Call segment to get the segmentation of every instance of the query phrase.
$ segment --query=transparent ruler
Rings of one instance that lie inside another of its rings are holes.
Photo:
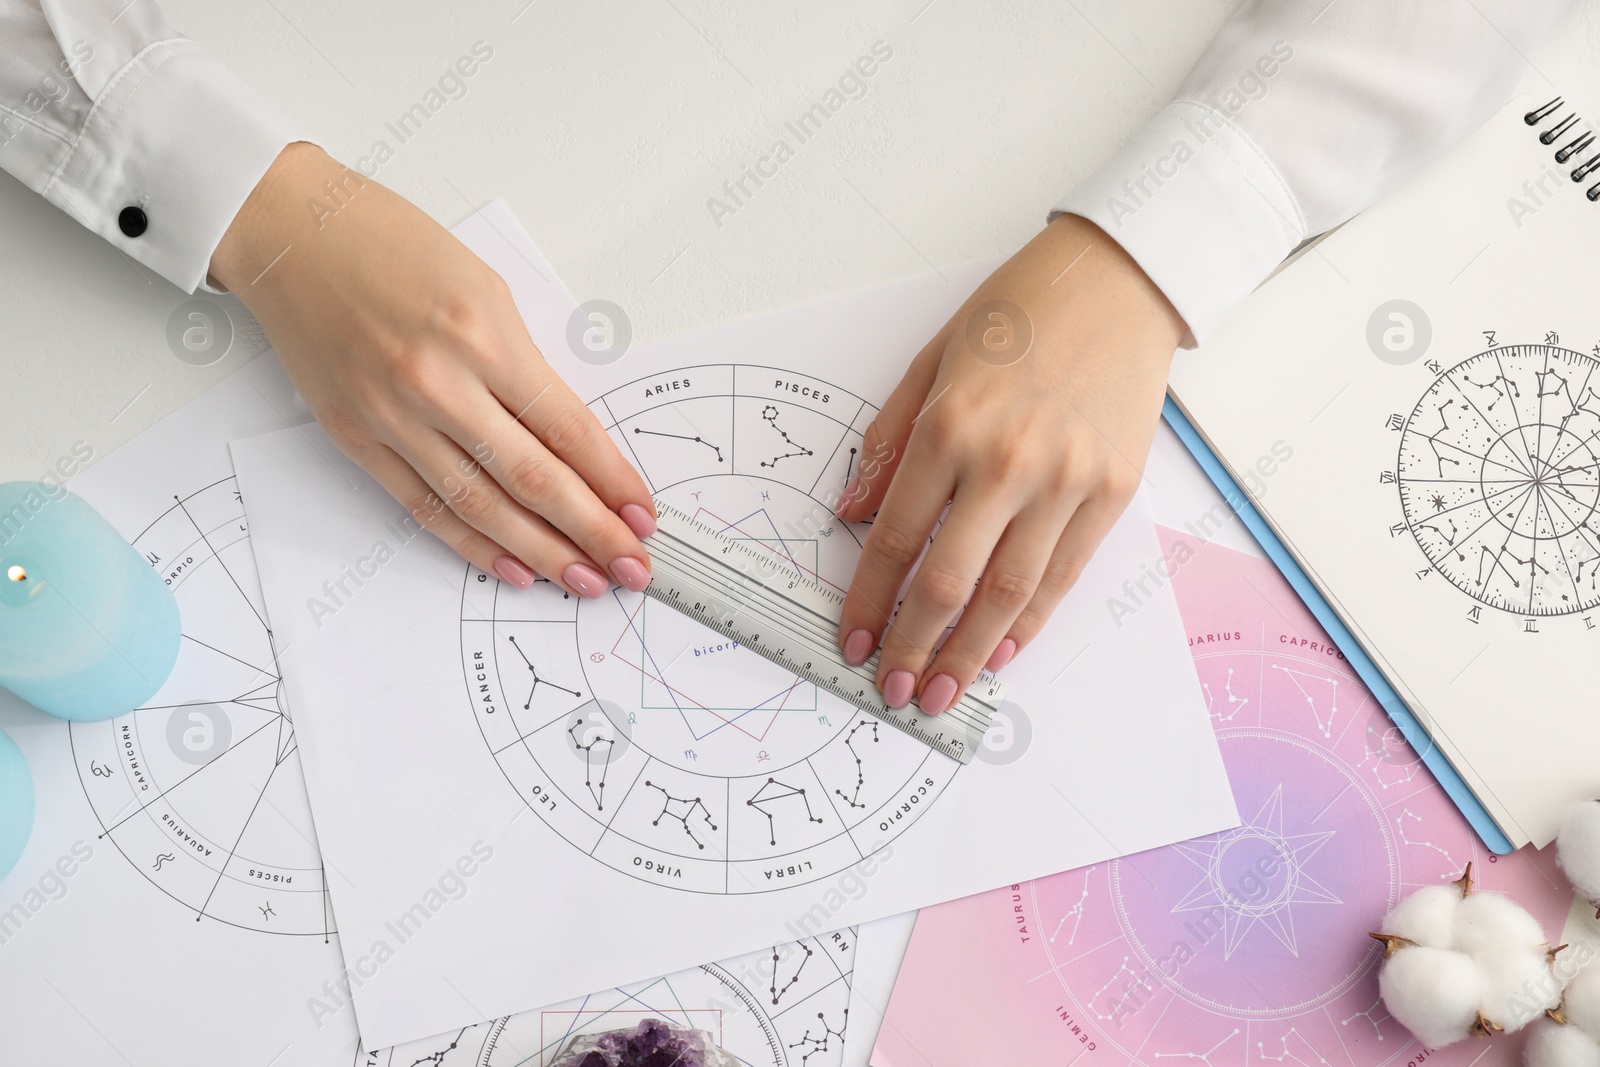
[[[1003,684],[984,671],[959,701],[940,715],[928,716],[913,706],[891,710],[883,702],[875,684],[878,653],[858,668],[845,664],[836,640],[844,595],[799,571],[758,543],[729,536],[658,500],[658,530],[644,542],[651,553],[652,579],[644,593],[962,763],[969,763],[980,747],[1005,690]]]

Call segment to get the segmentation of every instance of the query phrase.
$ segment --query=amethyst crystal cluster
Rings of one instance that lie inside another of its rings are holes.
[[[642,1021],[634,1028],[578,1036],[571,1041],[550,1067],[740,1067],[736,1059],[716,1046],[706,1031],[675,1028],[660,1019],[650,1018]]]

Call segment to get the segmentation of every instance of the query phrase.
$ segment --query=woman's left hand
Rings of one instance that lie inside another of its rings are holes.
[[[984,666],[996,671],[1037,635],[1131,498],[1139,483],[1159,415],[1172,354],[1187,330],[1176,310],[1120,246],[1092,223],[1071,215],[1059,217],[982,285],[917,357],[865,436],[861,474],[846,487],[838,514],[849,522],[875,517],[844,606],[839,639],[846,661],[859,665],[883,642],[876,680],[888,705],[902,708],[916,695],[924,712],[935,715],[952,705]],[[894,599],[926,548],[897,612]],[[941,646],[940,639],[959,612],[960,620]]]

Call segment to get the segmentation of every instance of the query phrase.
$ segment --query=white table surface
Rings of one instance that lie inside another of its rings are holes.
[[[906,275],[1009,252],[1039,227],[1049,203],[1101,161],[1163,104],[1236,0],[816,0],[804,5],[698,0],[165,0],[170,18],[297,118],[337,156],[355,163],[436,80],[444,68],[482,39],[495,56],[377,175],[448,226],[503,196],[579,298],[606,297],[625,307],[639,337],[660,336]],[[236,304],[234,347],[222,362],[200,369],[178,360],[166,345],[167,316],[186,298],[0,173],[0,481],[37,477],[81,441],[103,456],[266,348],[265,338]],[[878,39],[895,48],[862,99],[852,101],[719,228],[705,205]],[[1554,82],[1594,123],[1600,120],[1600,0],[1579,0],[1550,43],[1530,56],[1529,92]],[[1151,494],[1163,520],[1178,525],[1212,503],[1192,479],[1164,478]],[[1188,462],[1166,436],[1158,440],[1154,472]],[[1233,523],[1221,539],[1249,547]],[[0,711],[19,705],[0,693]]]
[[[658,336],[1013,249],[1040,226],[1049,203],[1107,156],[1167,99],[1235,0],[869,0],[816,0],[806,5],[694,0],[339,0],[166,0],[168,16],[301,122],[337,156],[355,163],[435,81],[446,66],[483,40],[495,55],[376,175],[449,226],[496,196],[504,197],[580,298],[606,297],[626,308],[639,337]],[[0,363],[7,380],[0,406],[0,480],[35,478],[81,440],[100,457],[262,351],[266,340],[235,304],[238,335],[227,358],[203,369],[179,361],[166,346],[166,320],[184,296],[0,174]],[[895,49],[861,98],[848,104],[733,215],[715,221],[705,202],[767,149],[782,130],[879,39]],[[1561,32],[1532,62],[1600,120],[1600,0],[1581,0]]]

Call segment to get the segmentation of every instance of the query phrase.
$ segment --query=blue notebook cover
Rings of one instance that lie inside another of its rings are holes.
[[[1248,530],[1332,640],[1443,789],[1490,851],[1501,856],[1513,852],[1512,844],[1431,738],[1241,489],[1170,396],[1164,401],[1163,416]]]

